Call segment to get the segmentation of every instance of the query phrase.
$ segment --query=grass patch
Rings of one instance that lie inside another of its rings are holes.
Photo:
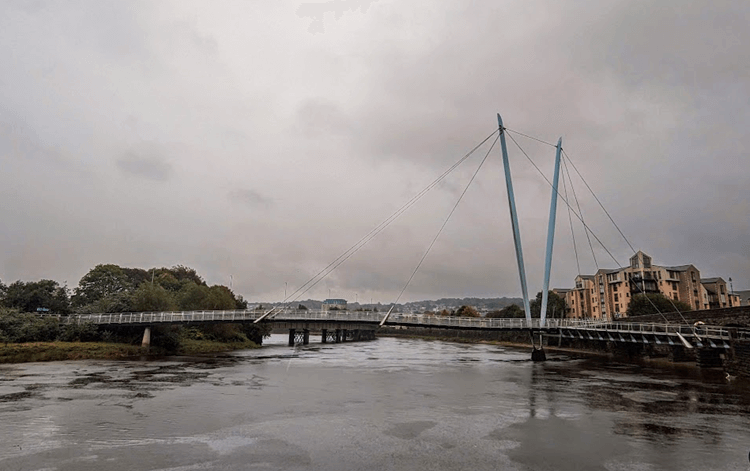
[[[0,364],[48,361],[81,360],[86,359],[123,359],[160,356],[168,354],[167,350],[158,347],[144,348],[139,346],[121,343],[89,342],[56,342],[37,342],[0,344]],[[223,342],[208,340],[199,340],[183,339],[176,353],[187,355],[222,352],[243,349],[259,348],[257,344],[249,340],[234,342]]]
[[[95,342],[59,342],[36,342],[0,345],[0,363],[15,363],[45,361],[77,360],[94,358],[99,359],[113,359],[137,357],[152,353],[142,347],[126,344]]]

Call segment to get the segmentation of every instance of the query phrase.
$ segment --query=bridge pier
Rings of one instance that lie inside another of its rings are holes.
[[[539,347],[537,350],[534,340],[534,335],[533,331],[530,331],[531,342],[532,346],[532,355],[531,357],[532,361],[537,362],[542,361],[546,361],[546,354],[543,348],[543,334],[541,331],[539,334]]]
[[[538,349],[534,347],[532,347],[532,356],[531,358],[533,362],[547,361],[546,360],[546,354],[542,346]]]
[[[150,327],[146,327],[144,331],[143,337],[142,340],[142,344],[141,346],[146,348],[150,348],[151,335],[151,331]]]
[[[294,346],[298,344],[307,345],[309,344],[309,329],[303,329],[302,332],[299,332],[295,329],[289,329],[289,339],[288,346]]]

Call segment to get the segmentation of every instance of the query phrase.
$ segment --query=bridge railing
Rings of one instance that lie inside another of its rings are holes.
[[[252,320],[256,319],[262,315],[261,311],[247,310],[236,310],[216,311],[209,311],[152,312],[114,313],[87,314],[73,315],[63,318],[63,322],[79,324],[89,322],[97,324],[136,324],[159,323],[194,322],[227,321],[225,322]]]
[[[194,322],[228,322],[256,320],[265,313],[258,310],[232,310],[212,311],[152,312],[82,314],[59,318],[65,323],[126,324],[185,323]],[[726,339],[730,338],[729,332],[726,328],[704,325],[690,325],[647,323],[610,322],[590,319],[547,319],[545,329],[567,328],[640,334],[705,336]],[[452,317],[418,314],[392,313],[385,325],[393,325],[432,326],[446,328],[505,329],[540,329],[540,319],[532,319],[530,323],[524,318],[484,318]],[[289,309],[272,312],[266,319],[278,321],[322,321],[379,323],[386,313],[363,311],[322,311]],[[738,337],[750,340],[750,330],[738,330]]]
[[[728,329],[719,326],[699,325],[688,325],[653,323],[629,323],[623,322],[609,323],[601,322],[596,324],[578,326],[577,328],[602,331],[601,330],[619,333],[636,334],[676,335],[706,337],[728,339],[731,337]]]

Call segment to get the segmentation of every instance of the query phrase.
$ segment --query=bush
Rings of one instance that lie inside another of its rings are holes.
[[[6,343],[16,343],[46,341],[52,341],[56,340],[60,333],[59,320],[55,317],[44,317],[34,314],[19,313],[15,310],[3,309],[0,313],[0,340]]]
[[[59,338],[59,340],[67,342],[90,342],[99,340],[99,334],[97,325],[89,322],[85,323],[77,324],[67,324],[63,327],[62,334]]]

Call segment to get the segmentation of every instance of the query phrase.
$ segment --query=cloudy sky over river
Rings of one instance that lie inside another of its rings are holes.
[[[285,285],[298,287],[416,194],[497,127],[495,113],[502,113],[506,127],[553,142],[562,135],[567,153],[636,248],[651,254],[658,265],[696,264],[704,276],[733,277],[735,290],[750,287],[747,161],[750,90],[750,3],[733,1],[532,1],[475,2],[453,1],[184,2],[4,1],[0,7],[0,220],[0,280],[52,278],[72,286],[96,263],[141,267],[187,265],[206,275],[208,283],[230,284],[249,300],[282,299]],[[409,300],[449,296],[499,296],[519,293],[499,149],[495,148],[403,298]],[[339,297],[387,302],[394,300],[482,158],[478,153],[305,297]],[[532,292],[541,286],[549,187],[517,148],[509,143]],[[622,264],[632,253],[579,181],[576,186],[587,222]],[[565,206],[560,205],[553,286],[567,287],[577,273]],[[518,136],[518,142],[547,175],[551,175],[554,150]],[[579,245],[583,272],[595,271],[586,243]],[[602,266],[616,266],[601,249],[596,253]]]

